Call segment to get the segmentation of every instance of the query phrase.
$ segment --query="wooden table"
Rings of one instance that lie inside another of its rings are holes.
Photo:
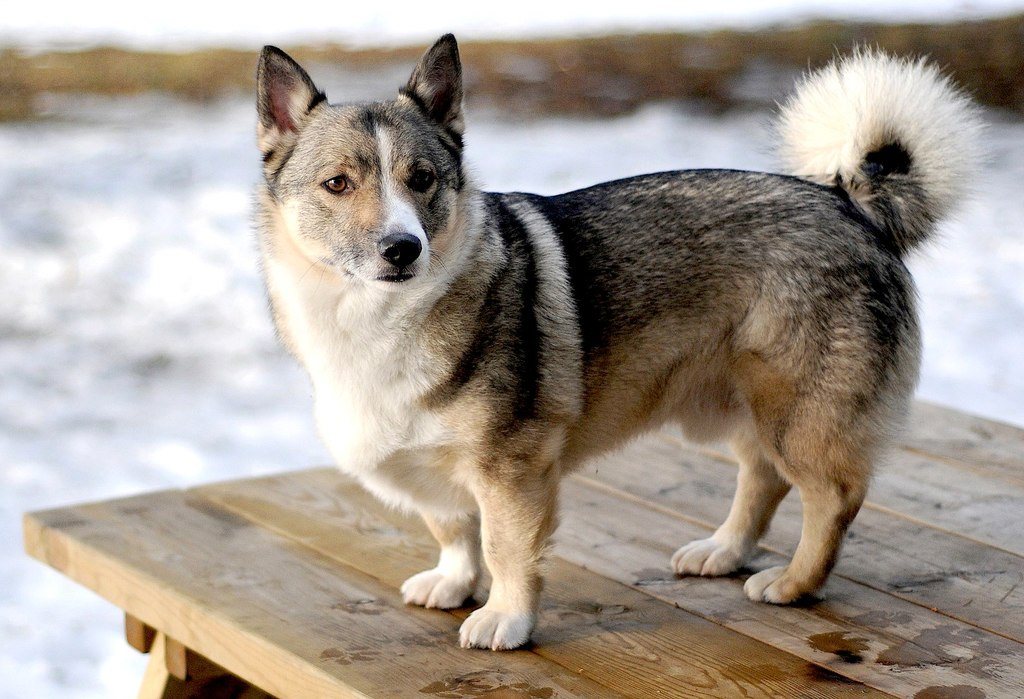
[[[419,697],[721,697],[902,696],[922,699],[1024,697],[1024,431],[918,403],[911,428],[873,485],[868,502],[850,531],[843,555],[821,599],[787,609],[749,602],[742,594],[742,576],[726,579],[675,579],[667,562],[677,545],[708,534],[727,512],[735,478],[731,460],[719,451],[688,447],[670,430],[651,436],[565,482],[562,517],[534,646],[511,654],[458,649],[456,629],[469,611],[444,612],[405,607],[396,588],[407,576],[433,564],[436,548],[421,523],[386,510],[332,469],[324,468],[32,513],[24,521],[26,551],[125,610],[129,643],[152,654],[140,696]],[[783,505],[753,569],[777,564],[795,546],[799,531],[799,503],[792,495]]]

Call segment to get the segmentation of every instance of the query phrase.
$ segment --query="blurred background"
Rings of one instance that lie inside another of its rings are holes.
[[[280,45],[299,59],[334,102],[388,98],[403,84],[417,56],[441,33],[453,30],[461,40],[468,92],[467,156],[484,188],[552,193],[642,172],[693,167],[772,168],[770,112],[803,71],[863,42],[903,54],[929,54],[987,108],[989,157],[972,201],[942,228],[942,240],[910,263],[919,286],[926,342],[920,397],[1024,426],[1024,35],[1024,0],[916,0],[895,5],[887,0],[683,3],[636,0],[603,8],[591,2],[440,5],[403,2],[350,4],[176,2],[114,5],[61,1],[5,5],[0,22],[0,653],[0,697],[133,697],[146,660],[124,645],[117,610],[21,554],[19,515],[27,510],[327,463],[311,424],[309,383],[274,341],[258,273],[250,219],[251,196],[259,171],[252,92],[256,53],[265,42]]]

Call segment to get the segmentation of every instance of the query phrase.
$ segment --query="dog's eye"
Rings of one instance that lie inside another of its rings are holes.
[[[435,175],[431,170],[424,168],[420,168],[413,172],[408,181],[408,186],[414,191],[422,193],[427,191],[434,183],[436,179]]]
[[[329,191],[333,193],[338,194],[345,192],[350,188],[350,184],[347,178],[343,175],[338,175],[322,183],[322,186]]]

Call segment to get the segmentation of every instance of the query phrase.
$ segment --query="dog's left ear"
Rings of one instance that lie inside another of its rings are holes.
[[[464,130],[462,102],[463,97],[462,72],[457,42],[454,36],[450,33],[441,37],[424,55],[414,70],[406,86],[400,93],[416,102],[436,123],[461,136]]]
[[[265,155],[275,148],[285,136],[297,133],[303,124],[307,115],[318,105],[326,100],[326,95],[317,88],[302,67],[283,51],[273,46],[265,46],[261,54],[257,71],[258,144]]]

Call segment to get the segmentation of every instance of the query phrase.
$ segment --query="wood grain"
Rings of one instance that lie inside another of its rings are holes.
[[[914,450],[896,449],[888,454],[878,463],[865,506],[889,512],[948,533],[976,540],[1018,555],[1024,555],[1024,519],[1018,515],[1024,511],[1024,485],[993,477],[984,477],[938,458]],[[672,444],[678,445],[684,454],[704,455],[734,465],[734,455],[723,445],[697,446],[684,440],[678,431],[665,431],[657,434]],[[670,460],[679,458],[667,450],[666,455]]]
[[[833,577],[838,575],[1018,641],[1024,641],[1024,557],[872,507],[864,507],[851,527]],[[726,517],[734,488],[735,468],[723,461],[664,440],[646,438],[615,455],[592,465],[586,472],[604,484],[678,512],[703,526],[716,527]],[[764,548],[789,556],[800,537],[801,511],[796,493],[791,493],[781,506],[763,543]]]
[[[908,429],[900,441],[905,447],[931,456],[979,475],[1024,485],[1024,429],[1011,425],[970,415],[923,401],[915,401],[912,407]]]
[[[615,696],[610,691],[529,652],[506,654],[497,668],[490,653],[465,653],[454,645],[457,623],[450,615],[405,608],[394,588],[265,530],[193,494],[164,492],[128,499],[32,514],[25,518],[26,550],[135,616],[263,690],[283,698],[374,696],[383,686],[395,695],[418,696],[421,691],[471,682],[473,686],[494,689],[524,687],[551,697]]]
[[[502,655],[457,649],[457,627],[469,609],[443,612],[404,607],[396,588],[407,576],[433,564],[437,549],[420,522],[386,509],[331,468],[29,514],[25,519],[25,550],[125,609],[126,638],[136,649],[153,648],[140,696],[181,697],[205,696],[286,697],[403,696],[587,697],[618,696],[742,697],[943,696],[1024,697],[1024,430],[918,402],[907,433],[875,482],[823,597],[785,608],[749,602],[741,592],[743,574],[729,579],[678,579],[669,573],[668,558],[679,544],[708,535],[729,510],[736,468],[723,451],[686,445],[675,432],[661,432],[591,466],[564,485],[562,516],[534,647]],[[799,501],[787,498],[753,567],[782,564],[800,536]]]
[[[1024,645],[845,579],[833,576],[825,589],[825,599],[806,605],[779,607],[749,601],[742,592],[743,576],[728,578],[677,578],[669,571],[669,556],[680,543],[709,535],[713,529],[638,498],[628,499],[604,484],[575,476],[566,481],[563,494],[563,522],[557,534],[559,555],[600,574],[629,583],[651,595],[784,650],[800,658],[825,665],[834,672],[898,696],[911,696],[928,687],[960,685],[984,692],[987,697],[1024,697]],[[757,567],[782,564],[782,557],[767,552],[757,559]]]
[[[555,558],[549,564],[540,626],[534,636],[534,652],[628,696],[763,697],[870,695],[871,690],[856,683],[835,678],[824,668],[811,666],[784,653],[609,580]],[[417,522],[384,508],[363,490],[331,469],[204,487],[198,493],[264,526],[300,541],[337,560],[359,568],[390,585],[398,586],[409,574],[433,565],[436,549],[425,529]]]

